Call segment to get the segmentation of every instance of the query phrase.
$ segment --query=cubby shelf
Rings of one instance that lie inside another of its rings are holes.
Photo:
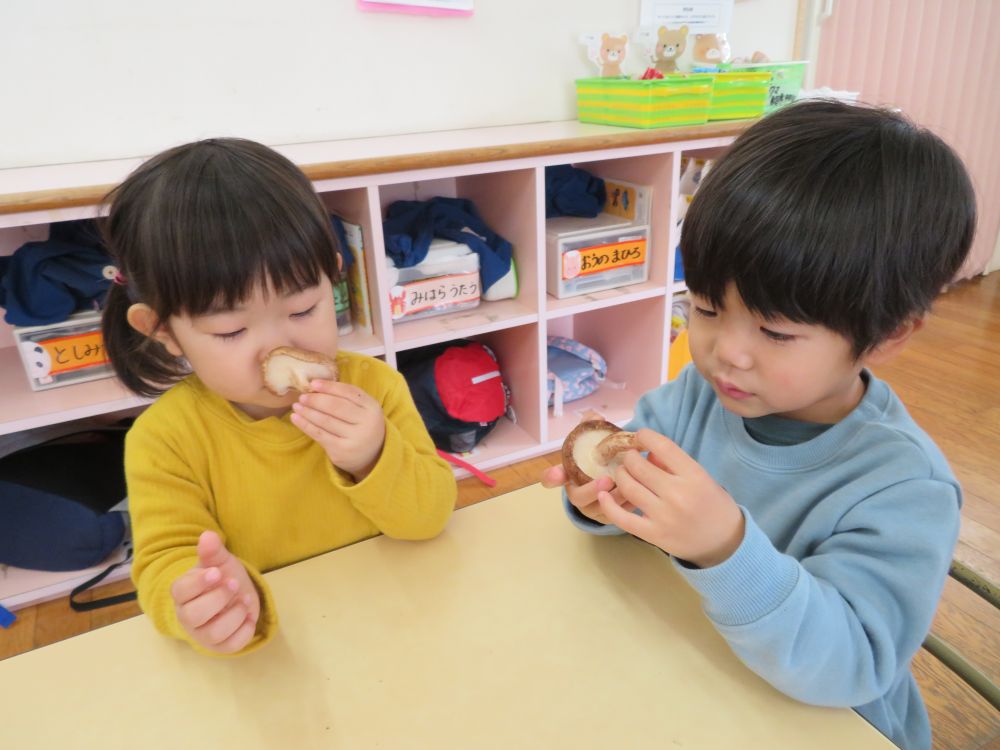
[[[114,378],[100,379],[74,385],[40,391],[31,390],[17,349],[13,346],[0,348],[0,435],[4,435],[144,405],[150,401],[133,395]]]
[[[743,121],[646,131],[564,122],[286,146],[278,149],[305,170],[328,209],[362,228],[371,312],[371,332],[359,326],[340,340],[341,348],[380,357],[395,367],[397,352],[458,338],[479,339],[495,350],[511,394],[516,422],[504,417],[467,459],[486,470],[554,450],[584,414],[594,411],[621,425],[631,418],[640,395],[666,381],[671,299],[686,287],[673,281],[678,191],[681,155],[716,156],[750,123]],[[518,278],[518,296],[445,315],[403,322],[391,320],[382,222],[392,201],[430,198],[437,195],[471,199],[487,224],[512,243]],[[545,166],[571,163],[599,176],[652,186],[648,279],[644,282],[563,299],[546,294]],[[0,255],[8,255],[25,241],[45,238],[49,222],[95,217],[101,197],[142,161],[128,160],[0,170]],[[0,322],[0,436],[78,419],[145,406],[149,401],[133,396],[112,378],[38,392],[30,391],[9,326]],[[568,335],[601,352],[609,363],[606,383],[586,398],[566,404],[560,418],[547,406],[546,341],[548,335]],[[13,591],[10,578],[0,590],[0,602],[20,606],[65,594],[82,573],[27,575],[40,594]],[[114,575],[125,576],[127,565]]]
[[[594,292],[578,296],[561,299],[549,296],[546,303],[546,318],[551,320],[589,310],[595,310],[654,297],[663,297],[667,292],[666,288],[662,283],[648,281],[642,283]]]

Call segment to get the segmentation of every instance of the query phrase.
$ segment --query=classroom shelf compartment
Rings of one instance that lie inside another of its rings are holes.
[[[6,566],[0,580],[0,604],[12,611],[67,595],[72,589],[99,574],[112,564],[122,563],[103,579],[102,585],[129,578],[132,562],[122,562],[126,556],[125,547],[123,543],[99,564],[83,570],[75,571],[38,571]]]
[[[0,435],[8,434],[111,412],[115,412],[149,404],[150,400],[131,393],[116,378],[112,377],[41,391],[31,391],[17,348],[10,345],[0,350]]]
[[[588,161],[578,160],[571,164],[605,180],[618,180],[651,187],[648,223],[650,234],[648,252],[650,264],[648,278],[645,282],[616,288],[623,295],[655,288],[665,289],[667,285],[671,240],[671,197],[674,193],[679,162],[677,154],[668,152],[635,156],[596,159]],[[548,313],[560,311],[572,306],[572,298],[560,300],[551,295],[546,295],[546,308]]]
[[[546,302],[546,319],[553,320],[561,317],[574,315],[589,310],[595,310],[633,302],[644,299],[667,295],[667,289],[663,284],[653,281],[648,281],[643,283],[613,288],[569,298],[559,299],[549,296]]]
[[[392,320],[392,337],[398,350],[426,345],[458,336],[470,336],[496,329],[536,322],[539,314],[539,290],[541,282],[538,271],[539,200],[539,170],[528,168],[395,183],[377,187],[382,219],[389,205],[398,200],[426,200],[438,196],[470,200],[487,226],[511,243],[518,281],[517,295],[512,298],[490,301],[482,299],[477,307],[413,320]],[[378,295],[383,308],[383,318],[387,318],[388,287],[384,259],[378,263]]]
[[[547,437],[549,441],[561,441],[582,418],[593,418],[593,411],[616,424],[623,424],[632,418],[638,397],[663,383],[666,377],[667,317],[669,313],[669,299],[662,295],[611,307],[589,310],[550,322],[547,334],[565,336],[577,340],[601,354],[607,364],[607,375],[603,384],[593,393],[581,399],[564,404],[562,416],[555,416],[553,407],[547,407]],[[648,346],[636,346],[638,338],[646,339]]]

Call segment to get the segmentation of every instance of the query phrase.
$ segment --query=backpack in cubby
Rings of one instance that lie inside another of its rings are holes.
[[[436,446],[441,450],[460,453],[469,451],[494,428],[502,416],[514,417],[510,405],[510,392],[502,377],[499,362],[491,349],[480,342],[461,340],[400,352],[396,366],[407,382],[415,404]]]
[[[549,336],[547,346],[548,404],[553,407],[554,416],[562,416],[564,403],[583,398],[596,390],[605,379],[608,368],[603,357],[593,349],[575,340],[559,336]]]

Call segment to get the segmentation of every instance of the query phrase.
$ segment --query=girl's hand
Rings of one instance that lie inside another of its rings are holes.
[[[609,476],[601,477],[582,486],[578,486],[568,483],[564,468],[560,466],[552,466],[545,470],[541,477],[541,483],[544,487],[551,488],[564,486],[571,504],[584,516],[601,524],[613,523],[606,516],[598,502],[598,492],[610,493],[613,502],[621,505],[627,511],[632,510],[633,506],[622,501],[618,496],[617,491],[611,492],[615,485]]]
[[[385,436],[385,418],[380,404],[362,389],[354,385],[334,381],[316,380],[311,383],[313,393],[303,394],[293,406],[292,422],[322,446],[333,464],[353,476],[356,482],[360,482],[373,468],[381,453]]]
[[[607,491],[598,492],[597,498],[600,508],[611,523],[677,557],[701,567],[710,567],[726,561],[739,546],[744,536],[745,522],[741,511],[730,495],[694,460],[669,439],[647,428],[636,433],[640,444],[648,453],[648,459],[636,451],[629,451],[615,476],[619,496],[642,512],[641,516],[629,512]]]
[[[242,650],[253,637],[260,611],[260,602],[257,590],[241,562],[227,550],[215,532],[205,531],[200,536],[197,549],[200,563],[173,582],[171,589],[178,620],[193,640],[204,648],[221,653],[234,653]]]

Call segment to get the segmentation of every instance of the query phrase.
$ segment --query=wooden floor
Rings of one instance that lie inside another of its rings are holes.
[[[955,557],[994,582],[1000,582],[1000,272],[959,285],[939,299],[929,323],[897,361],[876,373],[891,383],[918,422],[929,432],[949,459],[965,490],[962,530]],[[914,668],[930,712],[937,750],[1000,750],[1000,714],[923,649],[914,661]],[[1000,682],[1000,614],[959,583],[949,580],[932,630],[955,647],[995,682]],[[0,631],[0,660],[138,614],[134,602],[88,613],[73,613],[65,598],[18,611],[18,620],[8,631]],[[491,490],[472,478],[459,482],[459,508],[538,482],[542,470],[558,460],[555,453],[491,472],[499,484]],[[128,581],[98,589],[97,597],[131,589]]]

